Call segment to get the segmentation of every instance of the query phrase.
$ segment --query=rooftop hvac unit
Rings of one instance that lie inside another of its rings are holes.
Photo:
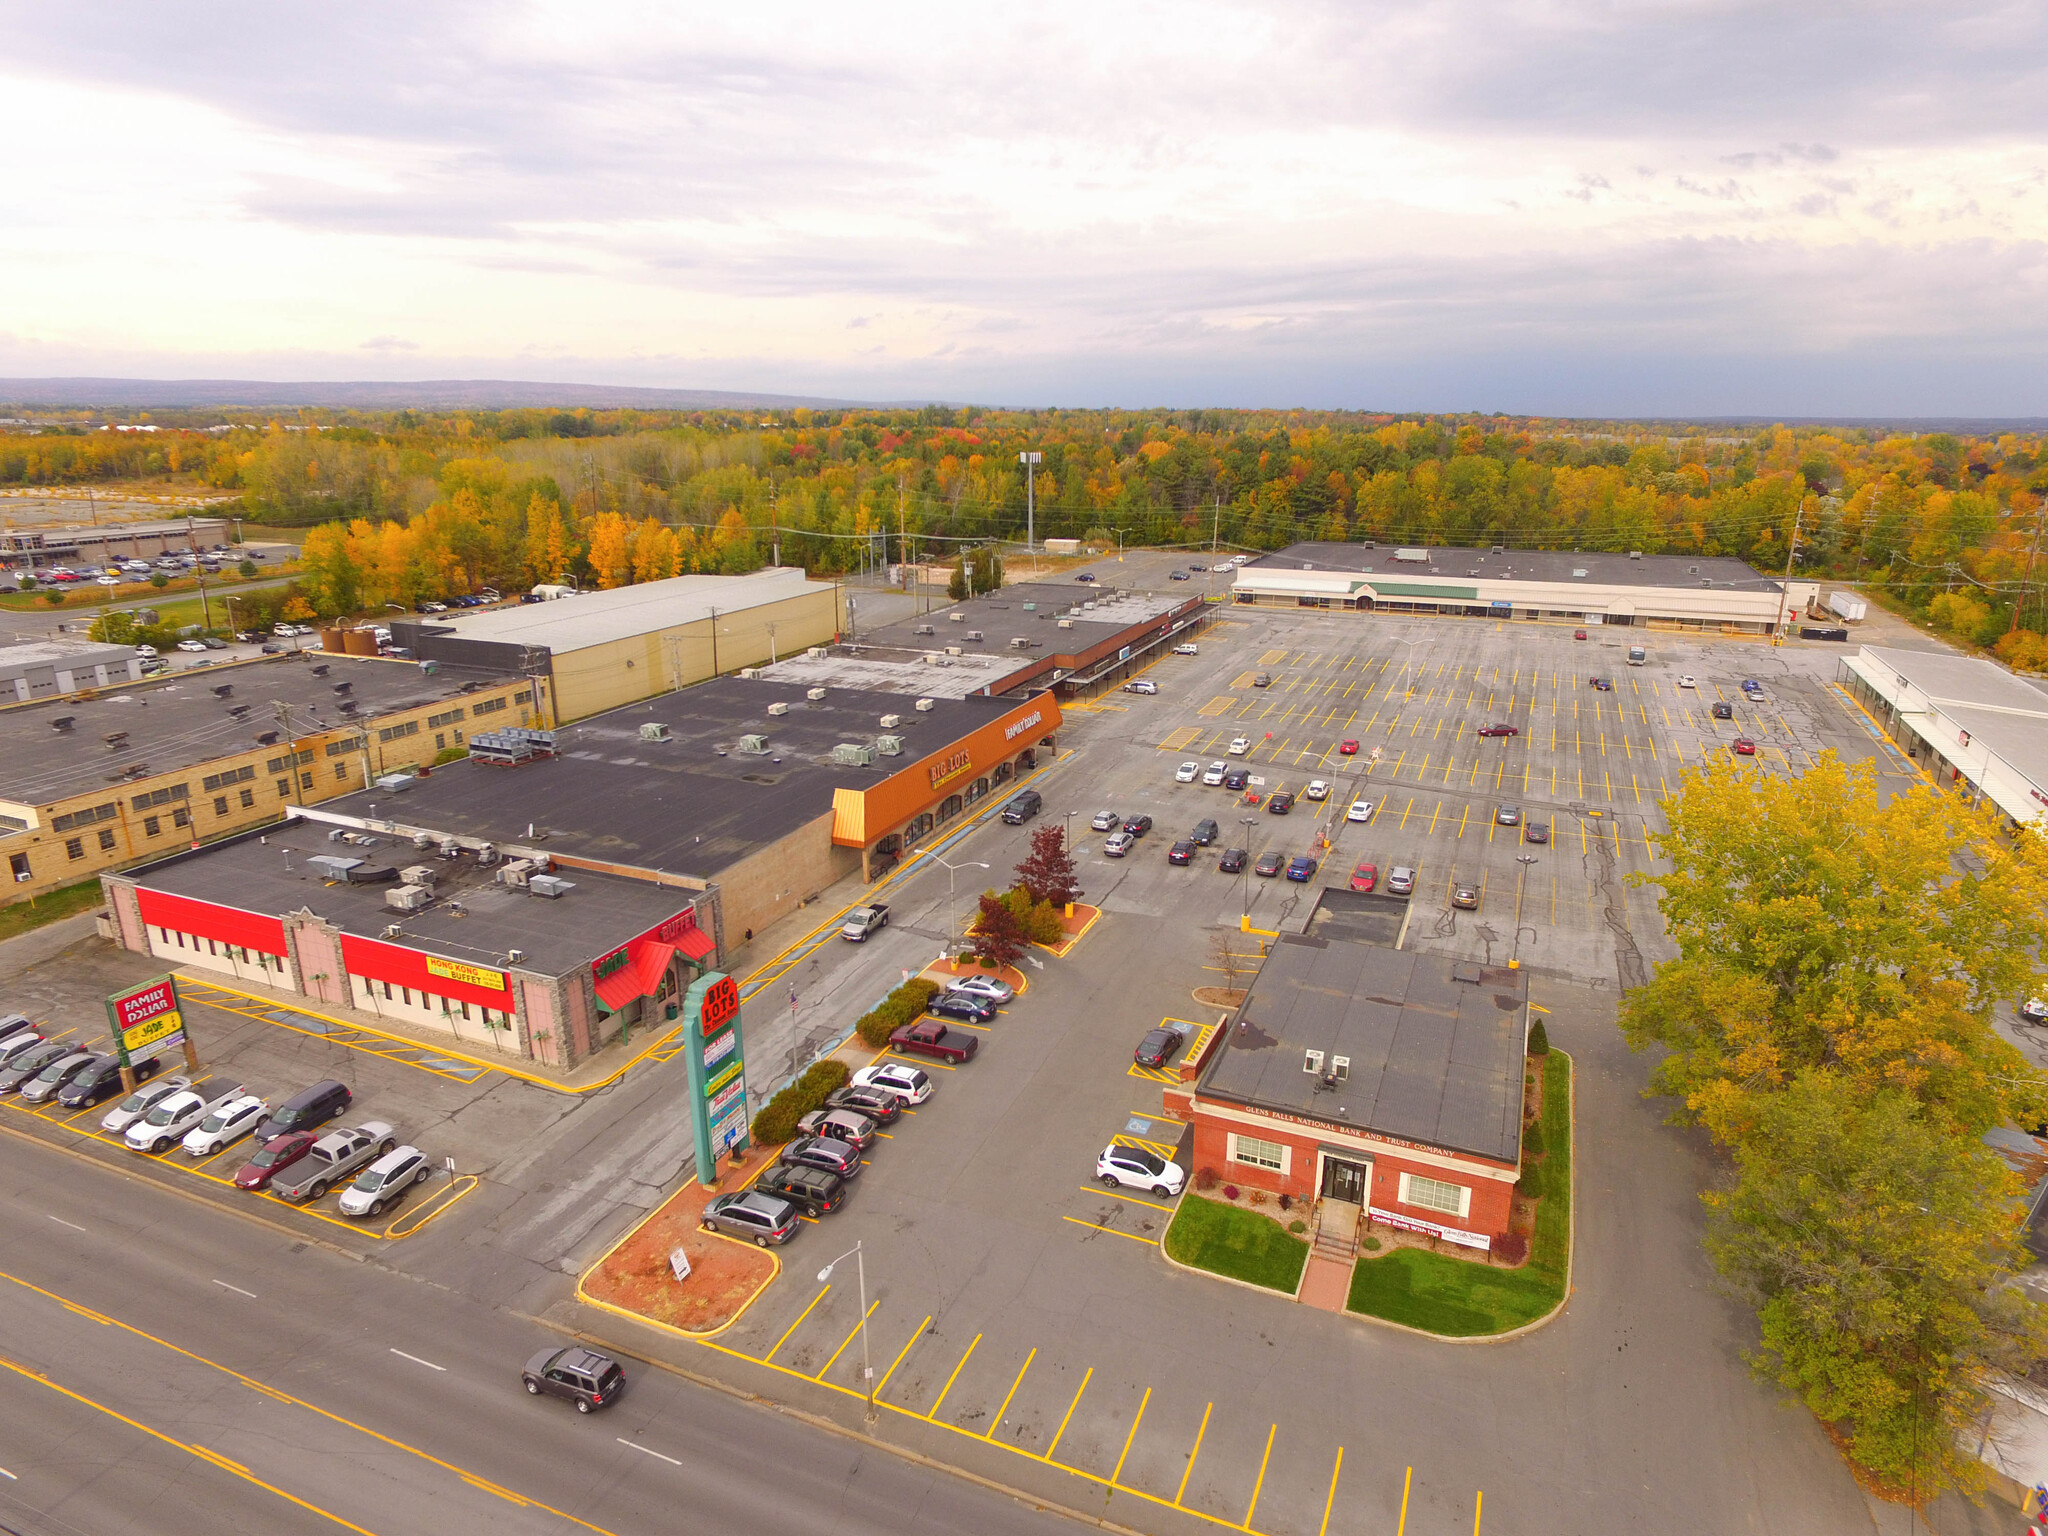
[[[526,887],[531,876],[537,873],[546,873],[547,860],[534,858],[522,858],[509,861],[498,871],[496,878],[499,883],[508,887],[522,889]]]
[[[880,716],[879,724],[883,730],[893,730],[901,724],[901,714],[892,713]]]
[[[1024,612],[1032,612],[1036,610],[1037,606],[1036,602],[1025,602],[1022,606]]]
[[[639,728],[639,740],[660,743],[671,741],[670,728],[665,722],[649,721],[641,724]]]
[[[761,677],[763,669],[756,667],[745,667],[740,669],[738,674],[742,679],[756,680]]]
[[[273,730],[258,733],[255,738],[256,742],[260,745],[268,746],[276,743],[281,733]]]
[[[479,867],[487,867],[498,862],[502,855],[495,845],[488,843],[483,843],[476,849],[476,857]]]
[[[813,702],[823,701],[827,696],[827,690],[822,687],[814,687],[806,691],[806,698]]]
[[[1631,560],[1640,560],[1644,557],[1641,551],[1637,550],[1628,552],[1628,558]]]
[[[423,831],[414,834],[411,839],[413,846],[421,852],[425,852],[433,846],[435,839],[431,833]]]
[[[439,854],[441,858],[452,861],[458,859],[465,851],[463,847],[458,841],[451,837],[443,839],[439,845]]]
[[[339,827],[331,828],[327,835],[327,840],[331,842],[345,841],[347,837],[347,829]]]
[[[948,614],[949,621],[957,623],[965,621],[965,613],[956,611]]]
[[[935,655],[930,658],[934,665],[942,667],[949,667],[954,664],[953,660],[950,656],[942,655]]]
[[[894,735],[881,735],[876,739],[875,750],[878,754],[892,756],[903,755],[904,745],[901,737]],[[896,717],[884,717],[888,721],[894,721]]]
[[[329,855],[317,855],[306,859],[307,866],[323,879],[346,880],[350,871],[363,865],[365,861],[359,858]]]
[[[558,899],[575,888],[574,883],[552,875],[536,874],[529,877],[526,887],[531,894],[549,899]]]
[[[332,691],[338,695],[345,696],[351,693],[353,688],[352,682],[343,682],[332,685]]]
[[[427,887],[415,884],[403,884],[386,891],[383,904],[390,909],[405,912],[416,912],[422,910],[430,904],[434,893]]]
[[[412,774],[397,773],[378,777],[374,781],[374,788],[391,793],[401,793],[410,789],[415,781]]]
[[[915,626],[914,631],[915,635],[928,636],[936,634],[935,626],[928,624]]]
[[[252,706],[245,704],[230,707],[228,711],[231,717],[239,720],[248,714]]]
[[[311,668],[311,675],[317,677],[322,677],[328,674],[330,664],[322,663],[316,665]]]
[[[980,630],[971,630],[967,632],[966,639],[970,642],[981,642],[984,638],[984,633]]]
[[[1413,563],[1427,563],[1430,554],[1426,548],[1412,547],[1397,547],[1393,553],[1395,561]]]
[[[936,664],[939,660],[939,653],[926,651],[923,655],[924,662],[928,664]]]
[[[945,650],[948,656],[956,657],[962,655],[962,648],[958,646],[950,646]]]
[[[768,755],[769,749],[768,739],[765,735],[755,734],[748,734],[740,737],[737,746],[737,751],[747,755]]]
[[[54,731],[65,732],[71,731],[75,723],[75,716],[66,716],[54,717],[49,722]]]
[[[1587,577],[1588,572],[1586,568],[1573,568],[1571,572],[1572,577],[1576,579]]]
[[[1082,605],[1083,610],[1091,611],[1095,609],[1097,605],[1096,600],[1087,600]]]
[[[827,648],[820,646],[814,646],[809,648],[806,654],[813,659],[823,659],[827,654]]]
[[[211,691],[218,698],[226,698],[231,696],[233,692],[233,684],[221,684],[213,687]]]
[[[914,709],[919,712],[931,712],[935,707],[936,701],[932,698],[926,697],[915,700]]]
[[[350,870],[345,877],[349,884],[368,884],[389,882],[397,880],[397,870],[391,866],[373,866],[364,861],[358,861],[359,866]]]
[[[440,877],[440,871],[431,865],[416,865],[407,867],[400,871],[400,878],[405,884],[431,887],[437,883]]]
[[[358,713],[360,706],[354,699],[347,699],[340,702],[338,708],[344,717],[353,717]]]
[[[779,701],[771,703],[767,706],[767,713],[772,716],[783,716],[787,714],[790,707],[788,703]]]
[[[856,743],[842,743],[835,746],[832,751],[832,760],[836,766],[870,766],[874,761],[876,753],[874,748]]]
[[[1065,629],[1070,629],[1074,628],[1075,622],[1072,618],[1062,618],[1058,620],[1058,627]]]

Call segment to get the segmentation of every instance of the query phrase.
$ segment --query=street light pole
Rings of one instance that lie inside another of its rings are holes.
[[[991,865],[980,861],[964,861],[956,866],[935,853],[927,850],[925,856],[930,857],[948,870],[948,944],[956,937],[957,915],[955,900],[955,874],[958,868],[976,868],[989,869]]]
[[[856,1258],[861,1316],[860,1326],[863,1352],[863,1374],[866,1402],[865,1420],[871,1425],[875,1421],[874,1384],[869,1347],[867,1320],[868,1310],[865,1295],[863,1243],[857,1242],[854,1250],[850,1250],[827,1264],[818,1274],[820,1284],[828,1282],[835,1265],[850,1255]]]
[[[1240,818],[1240,823],[1247,827],[1244,866],[1241,870],[1241,899],[1243,915],[1248,919],[1249,905],[1249,875],[1251,860],[1251,851],[1249,847],[1251,836],[1250,829],[1257,824],[1257,817],[1246,816]]]

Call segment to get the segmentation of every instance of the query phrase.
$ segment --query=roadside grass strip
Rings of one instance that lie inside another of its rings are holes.
[[[1468,1338],[1503,1333],[1538,1321],[1560,1308],[1569,1290],[1572,1185],[1571,1058],[1554,1047],[1544,1059],[1543,1135],[1549,1151],[1541,1166],[1542,1192],[1530,1260],[1519,1269],[1505,1269],[1416,1248],[1400,1248],[1384,1256],[1360,1258],[1355,1268],[1347,1304],[1348,1310],[1447,1337]]]
[[[1297,1291],[1309,1252],[1309,1242],[1288,1234],[1276,1220],[1192,1194],[1185,1196],[1163,1239],[1167,1254],[1177,1262],[1292,1296]]]

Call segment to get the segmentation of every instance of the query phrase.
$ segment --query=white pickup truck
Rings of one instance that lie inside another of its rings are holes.
[[[217,1092],[214,1083],[182,1090],[160,1101],[126,1130],[124,1140],[131,1150],[152,1154],[160,1154],[179,1142],[211,1114],[246,1095],[244,1086],[238,1083]]]

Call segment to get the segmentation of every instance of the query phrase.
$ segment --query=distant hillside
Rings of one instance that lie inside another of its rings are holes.
[[[218,379],[68,378],[0,378],[0,400],[19,406],[58,406],[130,409],[203,407],[380,409],[641,408],[652,410],[834,408],[904,404],[763,393],[497,380],[294,382]]]

